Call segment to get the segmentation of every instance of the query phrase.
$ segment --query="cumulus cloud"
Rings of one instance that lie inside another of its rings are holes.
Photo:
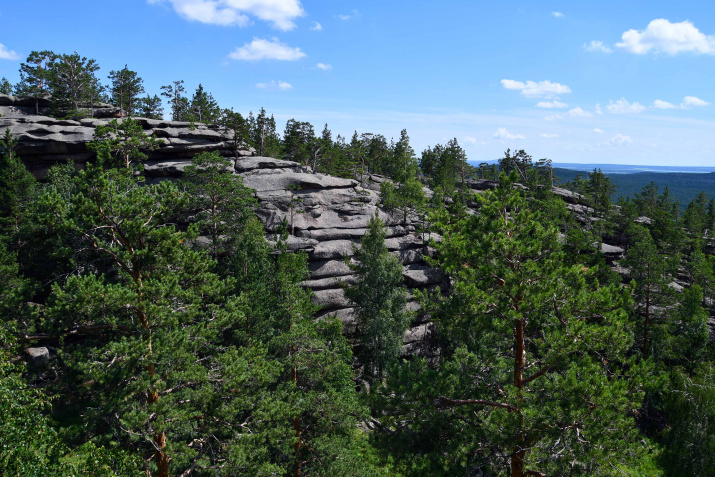
[[[655,19],[650,22],[645,30],[639,31],[632,29],[623,33],[621,43],[617,43],[616,46],[634,54],[646,54],[650,52],[674,55],[683,52],[690,52],[698,54],[715,54],[715,36],[703,34],[688,20],[674,24],[665,19]]]
[[[465,136],[463,140],[464,143],[467,143],[476,144],[477,141],[476,138],[469,136]]]
[[[707,106],[711,104],[699,98],[692,96],[686,96],[680,104],[678,105],[665,101],[658,99],[654,101],[653,106],[656,109],[689,109],[692,107],[702,107]]]
[[[583,45],[587,51],[598,52],[609,53],[613,52],[611,48],[603,44],[603,42],[601,41],[592,40],[591,42]]]
[[[680,107],[686,108],[692,106],[696,106],[700,107],[709,105],[710,103],[707,102],[703,100],[693,96],[686,96],[683,101],[683,102]]]
[[[631,103],[624,98],[622,98],[616,102],[610,101],[607,107],[608,112],[612,114],[624,114],[637,113],[641,112],[646,109],[643,105],[637,102]]]
[[[7,49],[4,45],[0,43],[0,59],[13,60],[18,60],[21,58],[20,57],[15,51]]]
[[[502,127],[503,128],[498,128],[498,129],[494,135],[494,138],[503,139],[508,139],[512,140],[519,139],[525,139],[525,136],[524,136],[520,134],[514,134],[510,133],[507,129]]]
[[[653,107],[657,109],[675,109],[679,107],[669,102],[657,99],[653,102]]]
[[[550,115],[543,118],[547,121],[552,121],[562,119],[564,117],[558,114],[553,114],[555,115]]]
[[[589,118],[593,116],[593,113],[590,112],[582,109],[583,108],[577,107],[568,111],[568,115],[571,117],[576,117]]]
[[[618,133],[607,141],[601,144],[604,145],[613,146],[626,145],[632,143],[631,137]]]
[[[599,103],[597,103],[595,107],[595,113],[599,115],[603,114],[601,107]]]
[[[317,63],[316,67],[322,70],[330,70],[332,69],[332,65],[323,63]]]
[[[285,31],[291,30],[296,26],[293,20],[304,15],[304,11],[299,0],[148,0],[148,4],[162,4],[169,3],[174,10],[182,17],[188,20],[224,26],[237,26],[241,27],[251,24],[251,17],[268,22],[275,28]]]
[[[337,15],[338,18],[344,21],[346,21],[355,18],[359,18],[361,15],[357,9],[353,9],[350,14],[341,14]]]
[[[255,38],[251,42],[237,48],[227,56],[233,59],[250,61],[275,59],[273,60],[294,61],[306,56],[306,54],[296,47],[294,48],[282,43],[276,38],[270,40]]]
[[[564,108],[568,107],[568,104],[562,102],[556,101],[541,101],[536,104],[536,107],[545,108]]]
[[[561,12],[555,11],[551,14],[556,18],[563,18],[564,16],[565,15]]]
[[[542,138],[557,138],[560,136],[557,134],[541,133],[540,136]]]
[[[567,86],[559,83],[553,83],[547,80],[538,82],[532,81],[521,82],[519,81],[507,79],[502,79],[501,82],[502,86],[506,89],[513,90],[519,90],[521,94],[527,97],[543,97],[547,99],[557,97],[558,95],[570,93],[571,89]]]
[[[313,25],[310,28],[310,30],[317,31],[322,31],[323,29],[322,25],[319,22],[315,21]]]
[[[596,133],[601,134],[604,132],[602,129],[598,128],[594,128],[592,131]]]
[[[275,90],[281,90],[283,91],[292,89],[292,85],[286,82],[278,80],[277,82],[274,80],[268,83],[260,83],[256,84],[256,88],[265,89],[270,91]]]

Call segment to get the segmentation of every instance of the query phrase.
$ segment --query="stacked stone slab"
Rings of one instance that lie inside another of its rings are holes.
[[[354,311],[344,292],[345,287],[354,283],[356,279],[348,265],[361,238],[367,231],[369,220],[376,215],[388,226],[386,244],[390,253],[396,256],[403,265],[404,284],[408,291],[408,309],[416,312],[415,320],[405,335],[405,353],[433,354],[435,350],[432,346],[433,326],[424,315],[419,313],[420,306],[414,299],[415,289],[432,289],[443,285],[443,279],[437,271],[427,266],[422,257],[429,251],[429,237],[418,232],[417,216],[409,215],[406,220],[401,213],[389,213],[379,208],[379,183],[384,179],[365,175],[361,181],[311,173],[310,169],[297,163],[265,157],[247,157],[236,160],[235,172],[242,176],[245,185],[256,190],[256,196],[261,204],[256,213],[264,224],[269,238],[281,228],[287,227],[289,232],[288,246],[292,249],[305,251],[308,255],[310,276],[303,284],[314,292],[314,302],[322,307],[318,317],[334,314],[342,321],[348,334],[355,328]]]
[[[351,305],[345,296],[344,287],[355,282],[355,278],[347,264],[367,229],[370,218],[377,214],[387,226],[387,247],[403,264],[404,284],[408,291],[408,309],[416,312],[414,322],[405,335],[404,353],[433,355],[436,351],[432,345],[434,329],[428,318],[419,312],[420,307],[414,298],[414,290],[442,288],[444,279],[424,262],[429,237],[418,232],[418,218],[412,214],[404,218],[402,213],[389,213],[379,207],[379,185],[385,178],[367,175],[359,181],[314,173],[297,163],[268,157],[256,157],[250,148],[234,153],[230,147],[229,139],[217,126],[136,118],[147,134],[154,134],[165,142],[158,150],[150,152],[145,165],[145,174],[150,182],[179,178],[195,154],[205,151],[217,151],[233,161],[232,172],[241,176],[246,186],[254,189],[259,205],[256,213],[264,224],[268,239],[272,241],[279,227],[287,223],[290,234],[288,241],[289,249],[306,251],[309,261],[310,278],[303,283],[314,292],[314,302],[322,307],[318,318],[335,313],[344,324],[347,333],[355,329],[355,318]],[[89,118],[78,121],[62,120],[28,114],[14,114],[0,117],[0,134],[7,128],[19,139],[19,154],[36,177],[42,179],[52,165],[70,160],[81,166],[95,156],[86,146],[92,139],[95,126],[108,123],[108,118]]]
[[[19,139],[18,154],[22,157],[31,172],[40,179],[44,178],[49,168],[56,164],[65,162],[69,159],[79,166],[94,158],[94,153],[87,148],[87,143],[92,141],[95,127],[109,123],[110,118],[88,118],[77,121],[71,120],[60,120],[44,116],[28,115],[0,116],[0,133],[7,128]],[[230,137],[217,126],[209,126],[202,124],[135,118],[142,126],[146,134],[155,135],[163,142],[158,150],[148,152],[148,159],[145,165],[145,174],[149,177],[179,177],[194,155],[206,151],[218,151],[226,157],[249,156],[254,152],[250,149],[241,150],[236,153],[231,149]]]

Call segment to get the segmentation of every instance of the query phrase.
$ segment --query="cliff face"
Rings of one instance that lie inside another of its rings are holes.
[[[146,134],[154,134],[165,142],[158,150],[150,152],[144,168],[148,181],[178,179],[195,154],[205,151],[217,151],[234,162],[233,173],[240,175],[245,185],[256,190],[256,196],[260,204],[256,212],[264,224],[268,239],[272,240],[277,227],[287,220],[291,234],[288,241],[290,249],[306,251],[309,261],[310,278],[303,284],[314,292],[314,302],[322,307],[319,316],[337,314],[348,333],[354,328],[353,311],[344,294],[343,286],[353,283],[355,279],[344,259],[353,255],[353,247],[366,232],[369,219],[377,213],[388,227],[387,247],[403,263],[403,277],[410,296],[407,309],[418,311],[420,306],[412,298],[415,289],[442,287],[442,278],[437,271],[427,266],[423,259],[428,238],[417,232],[417,217],[410,215],[405,219],[401,213],[390,213],[379,208],[379,185],[383,178],[366,175],[361,182],[315,173],[297,163],[266,157],[255,157],[250,149],[239,151],[237,159],[219,128],[202,125],[191,126],[187,123],[144,119],[138,118]],[[10,110],[6,107],[0,121],[0,133],[7,128],[20,140],[18,153],[35,176],[42,179],[52,165],[70,159],[80,165],[93,158],[93,153],[85,147],[92,139],[95,125],[106,123],[109,119],[91,118],[78,121],[62,120],[28,114],[26,108]],[[434,330],[433,326],[424,315],[419,314],[404,337],[404,353],[433,355],[436,351],[431,342]]]
[[[444,287],[445,283],[437,270],[427,266],[423,257],[430,252],[426,242],[431,238],[418,232],[418,217],[410,214],[405,218],[401,212],[391,213],[380,208],[380,184],[384,179],[378,176],[366,175],[359,181],[312,173],[309,168],[293,162],[267,157],[256,157],[250,148],[235,153],[225,135],[218,126],[136,118],[148,135],[154,134],[164,142],[159,149],[149,152],[144,167],[148,182],[178,179],[195,154],[207,151],[216,151],[233,162],[232,173],[242,176],[245,185],[253,189],[260,204],[256,212],[264,225],[268,239],[272,240],[277,228],[286,220],[291,233],[287,243],[292,250],[303,250],[308,254],[310,278],[303,284],[314,292],[314,303],[322,306],[318,316],[336,314],[343,323],[348,334],[354,327],[353,310],[345,296],[343,286],[354,283],[355,279],[344,258],[353,256],[353,247],[366,232],[369,219],[377,214],[387,226],[387,248],[402,262],[404,283],[409,293],[408,310],[419,311],[419,305],[413,298],[414,290]],[[33,174],[41,180],[52,165],[70,160],[81,166],[95,156],[86,146],[93,138],[94,128],[111,120],[118,111],[109,105],[101,105],[93,111],[95,117],[74,121],[34,115],[34,100],[22,99],[0,95],[0,134],[7,128],[20,140],[18,153]],[[404,337],[404,353],[433,355],[438,352],[432,343],[434,327],[427,316],[419,313]],[[553,192],[561,197],[578,220],[585,223],[592,220],[592,210],[584,204],[583,197],[564,189],[554,188]],[[622,257],[624,250],[619,247],[603,244],[604,255],[611,262]],[[495,188],[497,183],[477,179],[468,184],[477,191]]]

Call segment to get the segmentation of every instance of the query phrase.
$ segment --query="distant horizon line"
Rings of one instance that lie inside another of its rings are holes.
[[[601,171],[615,173],[661,172],[666,173],[708,173],[715,172],[715,166],[689,166],[683,165],[673,166],[653,165],[631,164],[595,163],[581,163],[559,162],[554,162],[552,162],[552,167],[590,172],[595,169],[601,169]],[[490,164],[494,164],[498,163],[498,159],[486,161],[478,161],[468,160],[467,162],[476,166],[484,162]]]

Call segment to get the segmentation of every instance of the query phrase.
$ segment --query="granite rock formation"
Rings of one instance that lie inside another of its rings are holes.
[[[232,172],[241,176],[246,186],[254,189],[259,206],[256,212],[263,223],[269,240],[274,240],[276,231],[284,222],[288,224],[290,234],[288,245],[290,249],[306,251],[309,259],[310,278],[303,283],[314,292],[314,302],[322,307],[318,317],[335,314],[343,323],[347,333],[354,329],[355,321],[352,308],[344,293],[344,286],[354,283],[355,278],[346,262],[353,254],[353,250],[367,230],[369,219],[377,214],[387,226],[387,247],[403,264],[404,284],[408,291],[408,309],[415,312],[415,319],[405,335],[403,351],[407,354],[433,355],[438,352],[433,340],[435,329],[428,316],[419,313],[420,306],[413,297],[416,290],[433,290],[447,286],[440,273],[426,264],[424,256],[431,252],[428,242],[430,237],[420,232],[418,217],[414,215],[403,217],[402,213],[391,213],[380,208],[380,184],[386,178],[369,174],[361,177],[360,181],[312,173],[310,168],[297,163],[268,157],[256,157],[251,147],[234,153],[227,138],[218,126],[137,118],[147,135],[154,134],[164,142],[159,149],[149,152],[144,169],[149,182],[179,178],[195,154],[206,151],[216,151],[233,161]],[[34,115],[34,102],[0,94],[0,134],[7,128],[19,139],[19,153],[31,172],[41,179],[54,164],[71,160],[80,167],[95,155],[86,146],[93,138],[94,128],[111,120],[114,112],[110,106],[100,108],[95,117],[74,121]],[[582,196],[558,187],[554,192],[561,196],[573,212],[584,221],[590,220],[590,212]],[[494,181],[476,180],[468,184],[474,191],[481,191],[497,187]],[[623,249],[604,244],[604,252],[611,261],[622,257]],[[435,233],[430,238],[440,240]]]
[[[313,174],[309,168],[297,163],[268,157],[256,157],[250,147],[235,153],[219,127],[207,125],[136,118],[147,134],[154,134],[164,142],[160,148],[150,152],[144,167],[148,181],[178,179],[195,154],[205,151],[216,151],[233,161],[233,173],[240,175],[246,186],[254,189],[259,205],[256,213],[264,224],[268,240],[273,240],[278,227],[287,220],[291,234],[288,240],[289,249],[306,251],[309,261],[310,278],[303,284],[314,291],[314,302],[322,307],[318,317],[334,314],[343,322],[347,333],[355,327],[353,311],[344,293],[344,286],[354,283],[355,278],[346,263],[368,226],[368,222],[376,213],[388,227],[387,247],[403,263],[405,283],[410,297],[408,309],[418,312],[420,307],[413,297],[415,289],[432,288],[442,285],[442,277],[423,260],[429,238],[419,233],[417,216],[388,213],[379,207],[379,185],[385,178],[366,175],[361,182],[320,174]],[[86,146],[92,139],[95,126],[109,122],[110,118],[90,118],[74,121],[34,115],[13,106],[13,113],[0,116],[0,133],[7,128],[19,139],[18,153],[32,173],[41,180],[54,164],[71,160],[80,167],[95,156]],[[429,342],[435,327],[424,316],[418,313],[413,325],[405,334],[405,352],[431,354],[435,351]],[[1,97],[0,104],[8,103],[12,97]]]

